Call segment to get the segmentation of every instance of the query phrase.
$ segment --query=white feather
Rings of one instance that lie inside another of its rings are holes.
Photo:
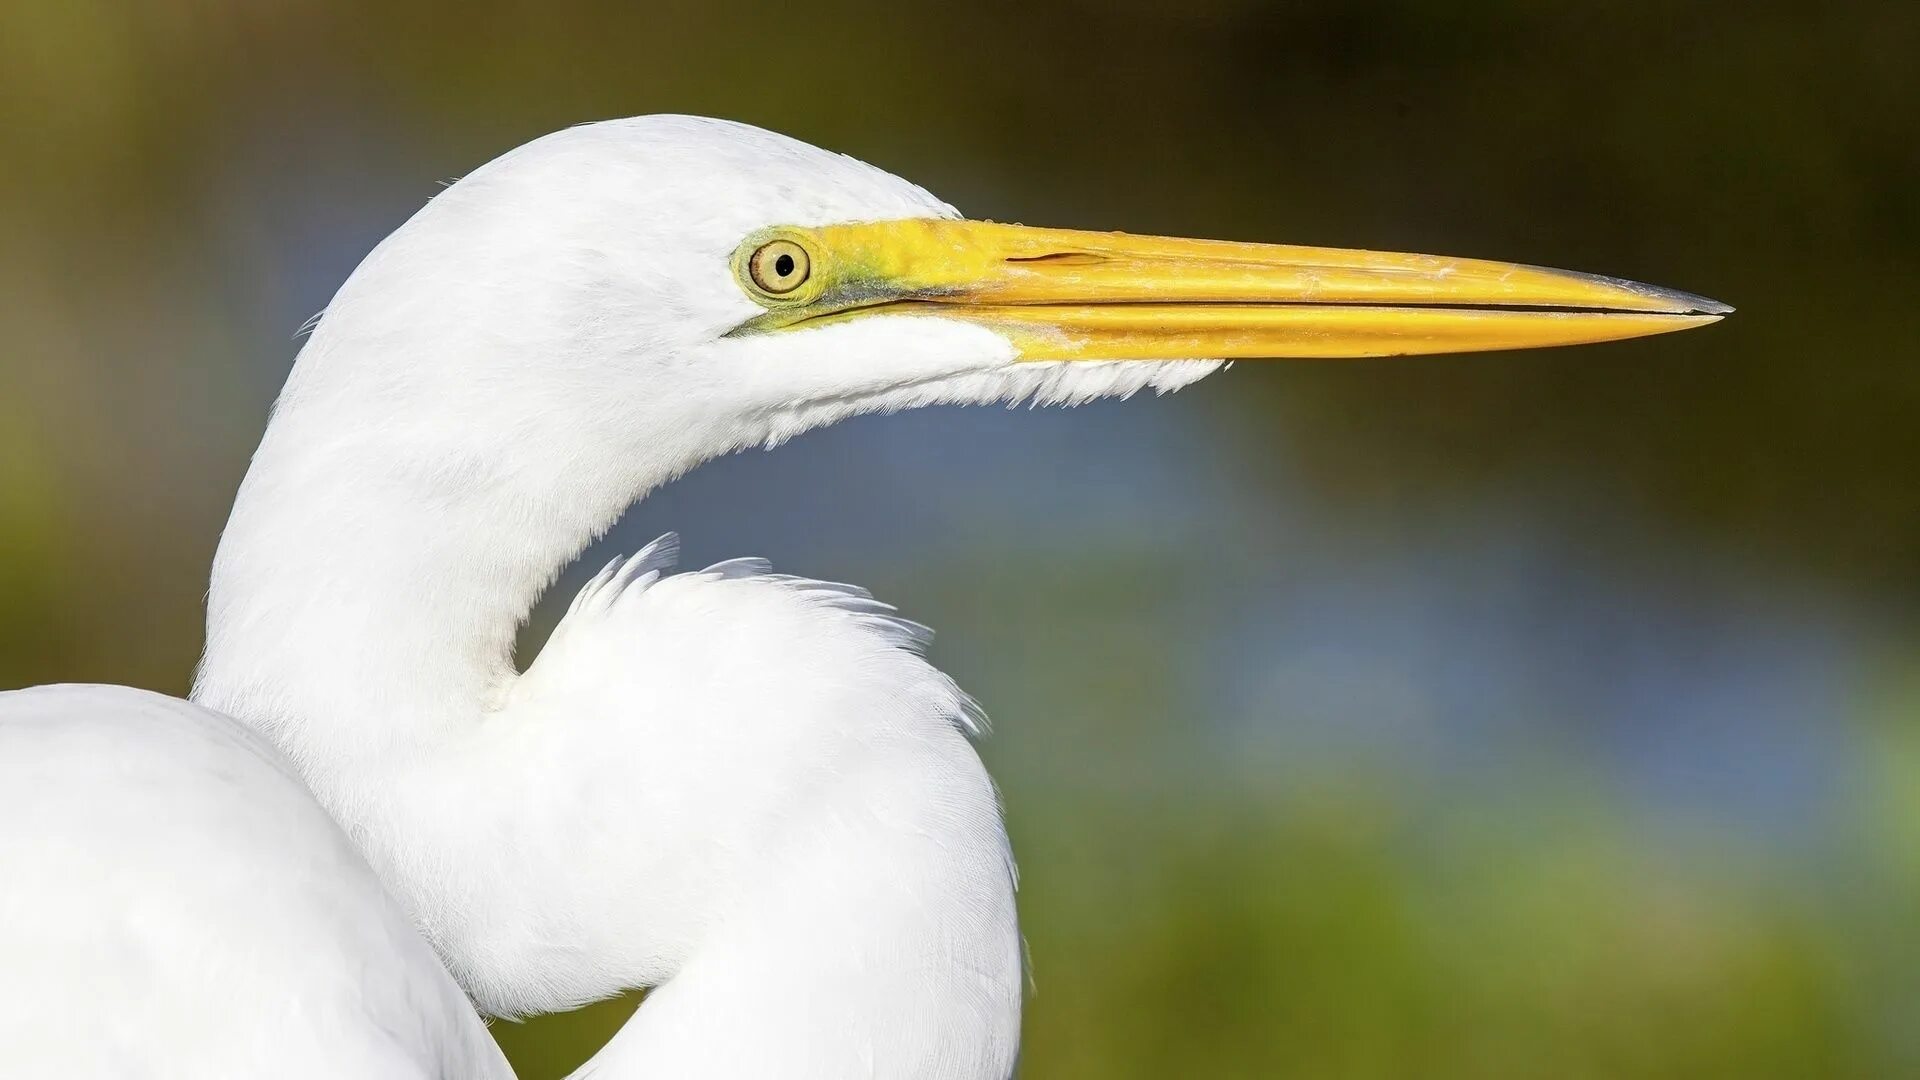
[[[247,1077],[408,1079],[511,1077],[507,1064],[468,1002],[353,846],[277,753],[244,726],[186,702],[116,686],[55,686],[0,693],[0,1010],[0,1071],[9,1076],[102,1080]]]
[[[759,310],[733,282],[728,257],[746,235],[766,227],[955,214],[922,189],[859,162],[740,124],[656,116],[584,126],[531,142],[455,182],[367,256],[312,327],[241,489],[212,571],[206,651],[193,698],[262,732],[288,757],[482,1009],[503,1016],[563,1007],[639,985],[659,988],[589,1070],[600,1076],[979,1079],[1008,1077],[1016,1055],[1022,978],[1012,865],[994,788],[966,737],[983,726],[973,702],[921,656],[929,634],[856,588],[776,575],[754,559],[668,576],[678,543],[670,535],[594,577],[524,676],[512,658],[516,627],[561,570],[636,499],[703,461],[853,415],[943,402],[1061,404],[1182,386],[1215,369],[1213,363],[1022,364],[996,331],[947,318],[879,315],[787,334],[727,336]],[[16,816],[0,820],[8,871],[23,859],[39,892],[2,932],[15,949],[25,920],[52,924],[96,975],[133,970],[118,1005],[163,988],[190,1007],[232,982],[249,990],[233,1021],[244,1054],[263,1038],[296,1052],[345,1028],[282,1011],[352,1005],[354,965],[411,995],[367,997],[360,1021],[402,1027],[408,1062],[471,1041],[471,1015],[455,1015],[407,936],[383,954],[365,935],[395,935],[372,881],[296,787],[246,753],[260,783],[237,791],[200,783],[223,766],[151,756],[171,786],[125,788],[52,743],[10,756],[18,814],[45,814],[61,783],[81,791],[68,813],[115,801],[128,821],[71,826],[58,843],[101,866],[66,878]],[[109,1010],[107,1046],[151,1045],[190,1062],[221,1051],[214,1027],[157,1028]],[[51,987],[23,1016],[94,1006],[56,950],[9,969],[6,985]],[[46,700],[80,732],[159,711],[216,730],[217,716],[111,698]],[[207,968],[224,920],[283,928],[257,945],[255,972]],[[163,845],[115,869],[122,846],[165,833],[179,799],[208,819],[189,859]],[[197,930],[149,925],[128,890],[194,899],[221,881]],[[84,943],[86,927],[111,924],[125,936]],[[35,1044],[36,1062],[58,1058],[60,1038]],[[323,857],[348,881],[318,881]],[[104,762],[148,760],[124,746]],[[329,911],[349,925],[313,931]]]

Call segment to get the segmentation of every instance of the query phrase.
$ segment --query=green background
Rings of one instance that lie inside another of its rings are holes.
[[[582,120],[665,110],[722,115],[772,127],[910,176],[974,215],[1028,223],[1450,253],[1568,266],[1698,291],[1741,308],[1720,327],[1636,343],[1472,358],[1238,366],[1179,395],[1061,412],[938,411],[864,420],[710,466],[638,508],[602,547],[617,551],[678,527],[695,563],[753,552],[796,572],[865,584],[943,634],[933,653],[997,720],[983,752],[1006,788],[1033,962],[1026,1077],[1796,1077],[1920,1075],[1920,375],[1913,320],[1920,242],[1920,4],[1530,2],[793,4],[7,0],[0,10],[0,686],[83,679],[182,691],[197,652],[206,570],[227,505],[298,341],[291,337],[372,244],[449,178],[530,137]],[[496,1029],[525,1077],[557,1076],[606,1037],[630,1001]]]

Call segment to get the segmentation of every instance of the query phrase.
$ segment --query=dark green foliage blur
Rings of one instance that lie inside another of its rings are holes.
[[[766,470],[863,451],[935,421],[904,415],[689,478],[683,515],[752,486],[804,492],[805,511],[756,496],[711,556],[803,553],[795,571],[863,582],[943,633],[933,657],[987,704],[999,727],[982,751],[1006,788],[1033,964],[1023,1075],[1036,1078],[1890,1077],[1920,1075],[1920,615],[1920,4],[1627,3],[1428,0],[866,4],[240,0],[0,0],[0,686],[84,679],[183,692],[198,648],[206,570],[226,508],[297,342],[290,337],[369,247],[447,179],[534,135],[587,119],[667,110],[733,116],[850,153],[921,182],[972,215],[1053,225],[1447,253],[1549,263],[1699,291],[1740,308],[1720,327],[1614,346],[1435,360],[1240,366],[1176,397],[1079,415],[937,420],[964,447],[1050,424],[1070,433],[1046,464],[955,453],[907,479],[912,505],[891,507],[824,465],[802,478]],[[496,1029],[526,1077],[560,1076],[616,1027],[630,1001]],[[1098,456],[1152,432],[1203,493],[1162,508],[1149,459]],[[932,516],[960,504],[968,519],[824,545],[830,519]],[[1088,518],[1102,491],[1118,493],[1120,526],[1074,530],[1040,517]]]

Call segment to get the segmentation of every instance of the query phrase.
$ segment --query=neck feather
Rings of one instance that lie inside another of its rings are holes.
[[[739,670],[713,677],[714,664],[680,665],[716,681],[687,687],[684,703],[716,712],[710,724],[644,705],[660,696],[657,686],[589,717],[519,717],[513,645],[519,624],[557,573],[636,498],[714,451],[764,435],[699,431],[669,416],[628,415],[622,430],[581,433],[605,465],[583,468],[581,454],[449,448],[401,413],[368,416],[365,403],[302,392],[297,372],[245,479],[214,564],[206,651],[193,698],[261,729],[290,756],[487,1010],[510,1013],[535,990],[575,1002],[631,985],[660,986],[635,1018],[589,1067],[593,1076],[888,1076],[991,1080],[1009,1075],[1017,1042],[1022,971],[1008,850],[991,782],[961,730],[967,705],[949,681],[855,615],[807,600],[773,579],[746,592],[819,621],[774,643],[742,644],[738,624],[697,622],[663,640],[704,641]],[[795,666],[791,642],[845,642],[844,662]],[[800,760],[818,762],[818,802],[788,801]],[[932,702],[897,724],[906,684],[924,686]],[[755,679],[771,680],[757,710],[729,704]],[[758,746],[766,777],[741,777],[740,746]],[[569,866],[588,835],[601,838],[590,867]],[[780,826],[714,834],[728,816]],[[589,681],[623,669],[618,663],[581,673]],[[844,743],[859,754],[820,757]]]
[[[703,944],[579,1075],[603,1080],[664,1076],[701,1080],[759,1076],[812,1080],[886,1076],[924,1080],[1006,1080],[1016,1063],[1024,970],[1013,897],[1012,869],[993,786],[964,737],[954,730],[949,738],[870,744],[865,760],[845,767],[828,796],[793,808],[785,835],[758,853]]]
[[[282,410],[270,427],[242,485],[215,560],[209,594],[208,639],[192,697],[265,731],[311,775],[390,755],[430,752],[465,732],[515,678],[513,647],[518,626],[559,571],[618,516],[633,495],[664,478],[669,467],[586,485],[429,452],[398,437]]]

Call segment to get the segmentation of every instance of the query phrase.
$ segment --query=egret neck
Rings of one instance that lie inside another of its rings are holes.
[[[865,1060],[915,1063],[899,1076],[1006,1076],[1017,1046],[1022,974],[1011,865],[992,783],[967,740],[971,708],[939,673],[829,604],[788,612],[779,605],[810,593],[783,582],[746,597],[758,571],[697,581],[732,620],[665,610],[652,616],[668,634],[733,656],[690,659],[742,695],[708,694],[711,720],[680,703],[679,693],[619,692],[618,713],[554,707],[592,677],[623,678],[617,650],[572,678],[570,657],[630,640],[574,611],[524,678],[512,663],[515,630],[553,578],[640,493],[693,463],[700,432],[664,423],[591,436],[628,445],[622,476],[535,469],[511,439],[492,460],[459,446],[430,447],[398,417],[368,423],[343,399],[308,393],[295,377],[256,456],[221,544],[210,599],[211,636],[195,699],[256,725],[287,751],[485,1010],[506,1015],[568,1007],[630,986],[662,986],[588,1071],[595,1076],[847,1076]],[[799,637],[812,643],[821,674],[789,670],[764,658]],[[751,670],[726,676],[730,662],[773,671],[757,688]],[[849,691],[832,688],[850,670],[871,680]],[[651,586],[666,602],[673,587],[696,573]],[[601,590],[644,588],[610,579]]]

